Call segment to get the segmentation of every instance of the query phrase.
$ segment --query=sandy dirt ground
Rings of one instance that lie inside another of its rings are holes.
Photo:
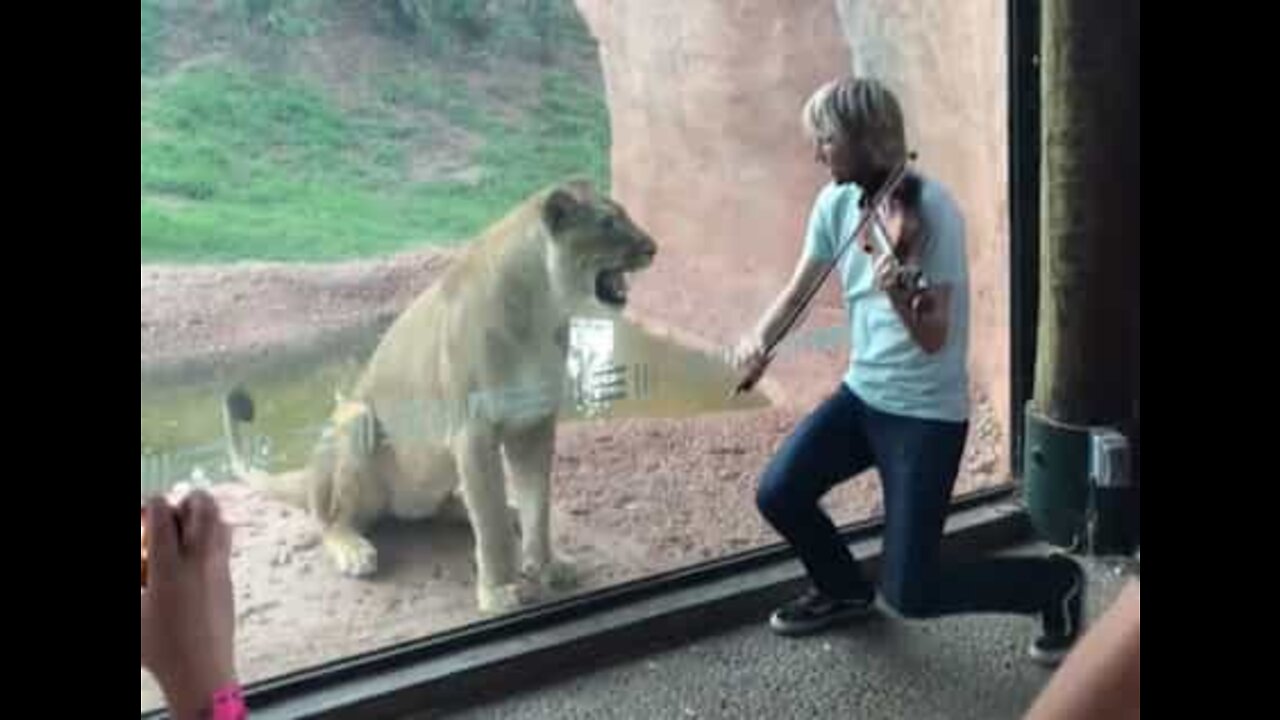
[[[755,481],[768,459],[806,409],[796,398],[810,398],[835,387],[844,359],[839,353],[814,353],[777,364],[774,386],[788,386],[772,408],[680,418],[601,419],[564,424],[559,431],[553,476],[553,539],[558,550],[580,570],[577,593],[778,541],[754,510]],[[236,592],[238,667],[246,683],[464,625],[479,618],[474,606],[472,539],[466,524],[444,522],[388,523],[372,533],[380,553],[378,574],[366,580],[337,576],[319,544],[317,529],[302,512],[268,501],[238,484],[222,483],[212,487],[233,527],[233,570]],[[421,250],[377,261],[319,265],[252,263],[205,267],[145,265],[141,270],[142,384],[229,372],[237,366],[323,350],[372,325],[385,324],[449,264],[449,254]],[[997,482],[1003,440],[987,404],[978,396],[957,494]],[[880,511],[880,492],[872,472],[834,490],[824,501],[838,524],[864,518]],[[664,294],[660,281],[646,282],[643,322],[662,327]],[[143,710],[159,705],[160,696],[148,673],[142,671],[141,702]]]

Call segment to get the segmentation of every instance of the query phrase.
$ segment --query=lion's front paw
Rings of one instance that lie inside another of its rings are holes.
[[[480,612],[498,614],[518,609],[524,603],[524,599],[517,584],[509,584],[487,587],[482,585],[477,588],[477,597]]]
[[[338,569],[342,574],[354,577],[368,576],[377,570],[377,550],[367,539],[352,531],[343,530],[329,532],[324,537],[324,546]]]

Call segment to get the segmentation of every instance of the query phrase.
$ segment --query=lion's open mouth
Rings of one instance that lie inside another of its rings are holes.
[[[596,296],[602,303],[617,306],[622,306],[626,304],[628,288],[624,271],[618,270],[605,270],[598,273],[595,284]]]

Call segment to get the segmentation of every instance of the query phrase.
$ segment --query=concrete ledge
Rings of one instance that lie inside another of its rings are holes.
[[[347,678],[326,679],[321,669],[310,682],[293,687],[285,680],[270,692],[249,692],[254,719],[314,717],[336,718],[425,717],[514,693],[544,683],[752,622],[759,622],[779,603],[794,594],[805,582],[803,568],[788,551],[775,549],[763,552],[769,559],[730,559],[710,571],[702,568],[657,579],[650,588],[642,581],[601,603],[590,597],[566,601],[555,619],[530,629],[518,618],[477,642],[458,642],[459,647],[421,660],[397,663],[390,657],[383,668],[367,670]],[[991,553],[1027,540],[1031,531],[1027,515],[1004,495],[953,512],[946,525],[943,553],[948,562]],[[876,572],[882,548],[877,526],[850,530],[852,551]]]

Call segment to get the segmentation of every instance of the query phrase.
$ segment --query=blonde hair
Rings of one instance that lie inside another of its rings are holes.
[[[903,116],[898,100],[886,86],[874,79],[862,77],[843,77],[824,83],[807,99],[802,111],[802,123],[807,133],[816,140],[840,138],[851,145],[856,154],[876,170],[887,171],[903,161],[906,156],[906,146]]]

